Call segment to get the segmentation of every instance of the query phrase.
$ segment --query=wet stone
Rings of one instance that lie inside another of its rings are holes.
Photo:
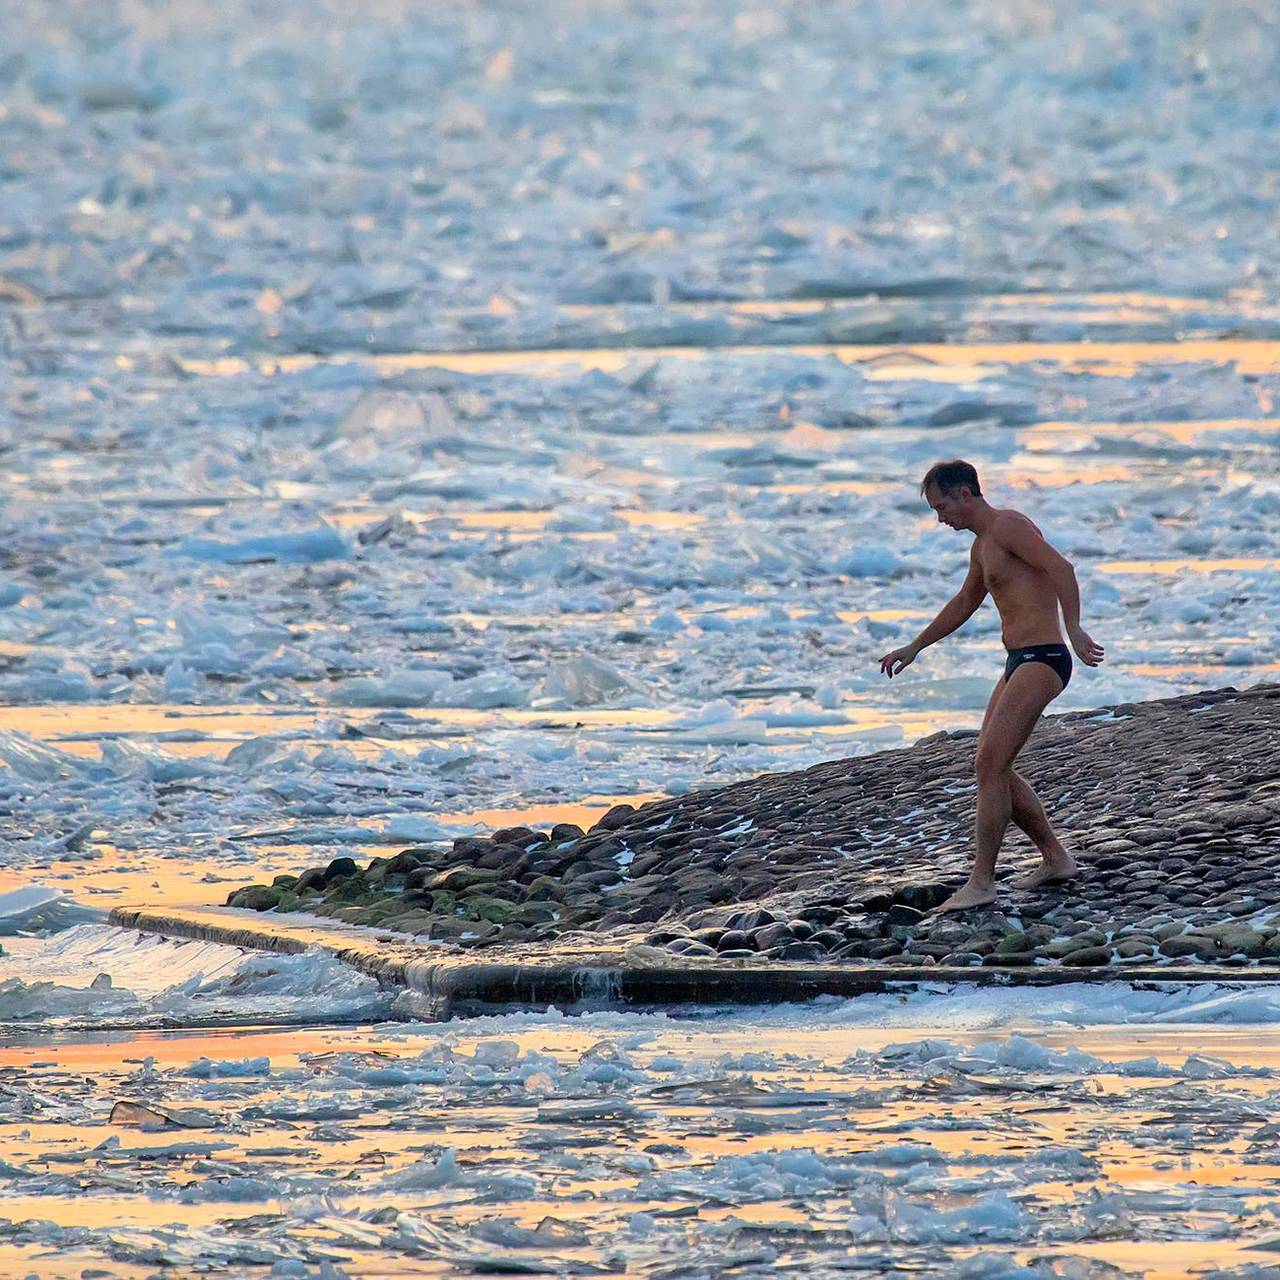
[[[299,895],[310,892],[322,891],[326,886],[325,870],[318,868],[313,868],[305,871],[299,876],[294,888]]]
[[[867,950],[868,957],[874,960],[881,959],[901,953],[902,944],[895,940],[887,940],[884,942],[871,944]]]
[[[1116,943],[1115,952],[1118,957],[1127,959],[1153,956],[1155,948],[1150,940],[1134,939],[1125,939]]]
[[[679,938],[667,943],[667,949],[675,954],[692,957],[711,957],[716,955],[715,950],[706,944],[691,938]]]
[[[798,941],[781,946],[780,958],[787,961],[824,961],[827,957],[827,950],[820,945],[812,942]]]
[[[279,903],[284,891],[278,886],[252,885],[232,892],[227,899],[227,905],[234,907],[262,912],[274,909]]]
[[[914,907],[899,903],[890,907],[887,913],[887,920],[892,925],[911,925],[918,924],[924,917],[924,912]]]
[[[838,931],[831,929],[821,929],[812,935],[809,941],[830,951],[843,946],[846,940],[844,935]]]
[[[893,895],[893,903],[912,908],[922,913],[935,909],[952,894],[957,886],[935,882],[907,885],[895,891]]]
[[[798,940],[793,933],[789,924],[782,922],[764,926],[751,932],[750,936],[756,949],[763,951],[773,947],[790,943]]]
[[[623,826],[636,811],[633,805],[624,803],[613,806],[602,816],[592,828],[593,832],[598,830],[611,831]]]

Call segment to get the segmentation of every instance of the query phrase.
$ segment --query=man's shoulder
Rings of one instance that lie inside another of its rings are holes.
[[[1028,516],[1012,508],[1000,509],[990,527],[992,534],[999,538],[1003,535],[1009,535],[1029,529],[1038,534],[1040,530]]]

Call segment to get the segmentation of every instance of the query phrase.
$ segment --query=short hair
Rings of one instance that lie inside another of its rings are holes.
[[[982,496],[977,472],[973,465],[966,461],[957,459],[934,464],[925,475],[921,483],[920,492],[924,497],[930,484],[934,485],[941,494],[948,495],[961,487],[968,487],[974,496]]]

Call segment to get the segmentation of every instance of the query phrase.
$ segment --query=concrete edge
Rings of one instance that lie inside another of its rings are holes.
[[[534,962],[522,956],[503,960],[483,960],[399,935],[389,942],[385,931],[320,921],[310,924],[266,921],[261,913],[218,907],[184,908],[141,907],[114,909],[109,916],[111,924],[169,938],[206,941],[292,955],[315,947],[383,983],[411,991],[416,1012],[439,1019],[475,1013],[531,1009],[644,1005],[781,1003],[811,1000],[823,994],[848,997],[928,983],[945,983],[1039,987],[1081,982],[1122,981],[1134,983],[1280,981],[1280,967],[1258,968],[1199,965],[1158,966],[1129,964],[1088,967],[1047,966],[921,967],[874,965],[727,964],[635,963],[622,948],[606,947]]]

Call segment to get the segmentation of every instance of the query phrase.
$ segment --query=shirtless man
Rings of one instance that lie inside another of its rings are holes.
[[[1067,687],[1073,665],[1063,638],[1063,622],[1072,649],[1086,667],[1100,664],[1105,651],[1081,629],[1079,588],[1072,565],[1047,542],[1030,519],[1013,510],[992,508],[983,497],[974,466],[958,460],[934,465],[925,476],[920,491],[943,525],[974,533],[969,570],[962,588],[912,642],[883,656],[880,669],[890,678],[902,672],[925,648],[955,631],[975,612],[990,592],[999,611],[1008,659],[989,701],[978,740],[975,765],[978,786],[974,860],[967,882],[936,910],[943,913],[988,905],[996,899],[994,872],[999,850],[1010,819],[1028,835],[1041,853],[1041,866],[1014,884],[1025,889],[1067,880],[1077,871],[1077,864],[1055,834],[1034,791],[1012,766],[1047,705]]]

